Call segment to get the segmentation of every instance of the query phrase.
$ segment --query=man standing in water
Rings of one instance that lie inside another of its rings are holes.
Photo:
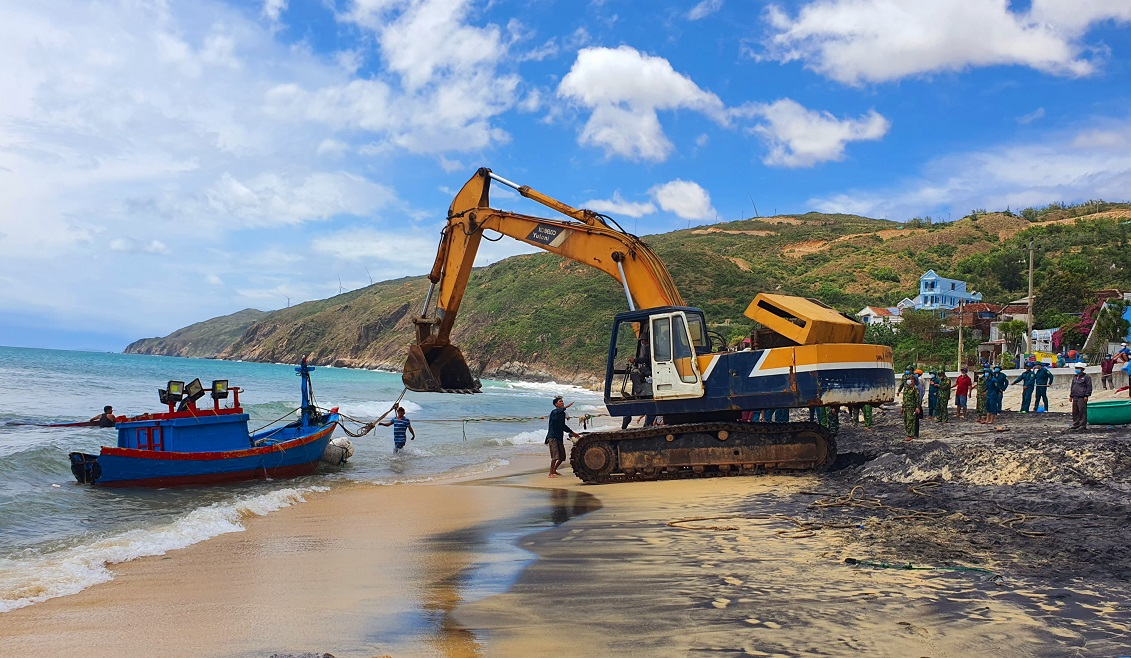
[[[565,460],[564,432],[568,431],[572,439],[580,436],[566,425],[566,415],[565,410],[570,407],[573,403],[566,405],[560,395],[553,399],[554,409],[549,413],[548,431],[545,442],[549,447],[551,462],[548,477],[555,478],[559,476],[557,469]]]
[[[103,413],[90,419],[90,422],[97,423],[98,427],[105,428],[115,427],[116,421],[113,411],[112,406],[106,405]]]
[[[411,440],[415,440],[415,433],[410,421],[406,416],[404,408],[398,406],[396,412],[396,418],[378,423],[382,426],[392,426],[394,433],[394,452],[398,453],[405,447],[406,441],[406,432],[411,433]]]

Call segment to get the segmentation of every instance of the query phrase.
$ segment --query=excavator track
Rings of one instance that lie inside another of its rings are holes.
[[[836,442],[825,427],[815,423],[755,423],[711,422],[652,427],[628,430],[586,433],[575,442],[571,451],[570,462],[575,474],[586,483],[598,484],[628,481],[755,474],[770,471],[823,471],[836,460]]]

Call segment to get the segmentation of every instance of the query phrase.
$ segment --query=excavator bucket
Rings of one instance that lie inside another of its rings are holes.
[[[440,346],[412,345],[409,350],[402,377],[403,384],[410,390],[417,392],[467,393],[477,393],[481,391],[480,381],[472,375],[462,352],[456,346],[448,344]]]

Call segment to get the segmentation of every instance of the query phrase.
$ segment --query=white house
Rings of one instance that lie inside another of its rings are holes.
[[[882,324],[894,325],[902,322],[901,310],[897,307],[877,307],[867,306],[854,315],[865,325]]]
[[[961,304],[977,302],[981,301],[982,297],[981,293],[967,291],[966,282],[942,277],[932,269],[926,272],[920,279],[920,293],[913,301],[915,310],[943,310],[956,308]]]

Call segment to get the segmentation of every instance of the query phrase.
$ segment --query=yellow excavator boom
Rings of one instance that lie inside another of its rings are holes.
[[[462,353],[450,343],[450,336],[484,232],[494,231],[605,272],[623,285],[630,309],[685,305],[666,267],[649,246],[637,237],[609,225],[606,217],[590,210],[574,208],[526,186],[519,186],[481,167],[456,195],[450,207],[433,267],[428,277],[432,285],[420,317],[415,319],[417,344],[411,347],[403,381],[411,391],[475,392],[479,383],[470,373]],[[489,190],[492,180],[512,188],[522,195],[564,215],[565,219],[547,219],[490,208]],[[436,309],[433,316],[428,315],[433,301]]]

